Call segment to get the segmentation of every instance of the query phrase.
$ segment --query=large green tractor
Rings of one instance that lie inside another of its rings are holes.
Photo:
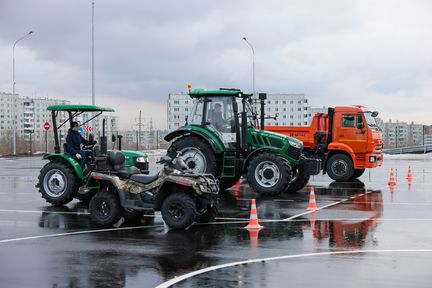
[[[100,150],[95,144],[92,133],[88,136],[90,144],[82,149],[92,150],[92,159],[88,160],[87,171],[83,171],[77,159],[66,151],[67,149],[65,144],[63,144],[63,151],[61,153],[59,129],[65,125],[70,126],[73,121],[78,119],[85,113],[91,113],[85,122],[79,125],[83,126],[99,116],[105,112],[114,112],[114,109],[89,105],[52,105],[47,108],[52,113],[52,121],[55,144],[55,153],[46,154],[43,158],[49,161],[41,170],[38,178],[38,182],[36,186],[44,199],[48,202],[54,205],[63,205],[68,203],[75,198],[84,201],[88,201],[94,193],[91,191],[79,189],[87,182],[87,176],[92,168],[92,162],[100,151],[107,151],[107,138],[105,135],[105,119],[103,120],[102,135],[100,138]],[[125,167],[137,167],[142,173],[149,174],[148,155],[138,151],[122,151],[126,158]],[[119,140],[117,149],[121,151],[121,136],[117,136]],[[116,137],[112,134],[113,143]],[[93,187],[96,193],[98,187]],[[61,114],[67,114],[66,118]]]
[[[261,194],[275,195],[285,191],[296,191],[304,187],[308,182],[310,175],[319,174],[321,163],[320,159],[309,159],[302,156],[303,143],[296,139],[279,134],[258,129],[258,116],[253,106],[252,94],[246,94],[236,89],[222,89],[218,90],[193,90],[189,92],[190,97],[195,100],[192,113],[181,128],[166,135],[165,141],[173,141],[167,153],[170,157],[174,157],[179,150],[186,164],[197,173],[211,173],[220,179],[221,189],[226,189],[235,184],[242,175],[246,176],[249,184],[255,191]],[[264,127],[264,104],[267,95],[262,92],[259,96],[261,104],[261,128]]]

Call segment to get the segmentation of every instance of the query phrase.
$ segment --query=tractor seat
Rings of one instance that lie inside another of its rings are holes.
[[[131,180],[144,184],[148,184],[158,179],[159,175],[157,174],[153,175],[135,174],[130,177]]]
[[[141,174],[141,172],[137,167],[133,166],[129,167],[124,167],[120,169],[114,171],[120,178],[130,178],[136,174]]]

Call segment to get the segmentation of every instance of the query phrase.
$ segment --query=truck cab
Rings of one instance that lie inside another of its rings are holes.
[[[304,155],[318,157],[323,160],[323,172],[328,174],[334,180],[343,182],[358,178],[363,174],[366,168],[374,168],[382,165],[383,158],[382,153],[383,146],[382,133],[375,120],[378,112],[369,111],[366,107],[359,105],[351,106],[339,106],[328,109],[328,113],[317,113],[313,118],[310,126],[292,127],[294,126],[266,126],[265,130],[279,133],[296,138],[302,141],[304,145]]]

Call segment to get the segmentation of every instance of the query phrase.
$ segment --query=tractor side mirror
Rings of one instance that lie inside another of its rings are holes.
[[[375,118],[376,117],[378,116],[378,111],[373,111],[371,114],[371,116]]]
[[[116,137],[113,133],[112,136],[112,140],[111,138],[112,142],[116,142]]]
[[[94,142],[94,134],[92,133],[90,133],[88,139],[89,142],[92,143]]]

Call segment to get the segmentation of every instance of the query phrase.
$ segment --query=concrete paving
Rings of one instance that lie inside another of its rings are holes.
[[[334,183],[325,175],[316,176],[309,182],[315,189],[319,212],[305,214],[309,196],[309,187],[295,194],[285,194],[275,197],[258,197],[245,182],[221,195],[220,213],[215,223],[191,226],[187,231],[171,231],[165,226],[159,213],[144,216],[139,223],[120,223],[109,229],[102,229],[91,222],[86,206],[75,201],[64,207],[52,207],[41,198],[35,187],[38,173],[44,162],[38,158],[0,159],[0,287],[156,287],[170,287],[233,287],[331,287],[431,287],[432,275],[429,271],[432,261],[432,155],[386,157],[383,167],[368,171],[355,183]],[[251,198],[257,198],[258,214],[262,228],[257,235],[242,228],[248,223]],[[397,186],[392,192],[387,185],[390,168],[397,169]],[[414,181],[409,185],[406,179],[408,164],[413,167]]]

